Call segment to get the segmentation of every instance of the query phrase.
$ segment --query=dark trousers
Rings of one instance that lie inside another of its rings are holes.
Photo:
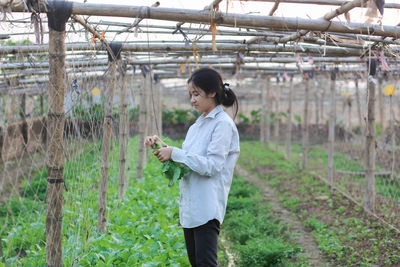
[[[209,221],[205,224],[194,228],[183,228],[188,257],[192,267],[217,267],[218,265],[217,255],[218,251],[218,237],[220,230],[220,224],[218,220],[214,219]]]

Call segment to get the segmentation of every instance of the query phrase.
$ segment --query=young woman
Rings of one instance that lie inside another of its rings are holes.
[[[224,84],[218,72],[209,68],[204,68],[194,71],[188,81],[188,85],[191,104],[201,115],[189,129],[181,149],[165,145],[157,136],[147,137],[145,141],[146,146],[158,141],[164,146],[153,154],[162,162],[171,160],[185,164],[193,171],[190,176],[180,181],[180,200],[179,205],[180,223],[183,228],[188,256],[192,266],[201,267],[209,267],[218,266],[217,255],[218,239],[220,225],[223,221],[226,209],[227,201],[235,165],[239,155],[239,137],[237,129],[233,121],[224,111],[222,106],[228,107],[233,106],[235,117],[238,109],[238,102],[235,93],[230,89],[228,84]]]

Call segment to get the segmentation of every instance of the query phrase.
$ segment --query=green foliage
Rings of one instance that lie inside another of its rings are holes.
[[[294,114],[294,118],[297,123],[300,124],[301,124],[302,120],[302,117],[300,115]]]
[[[75,106],[74,113],[75,118],[84,121],[88,122],[93,121],[103,121],[104,119],[104,109],[102,105],[98,104],[93,104],[88,108],[79,105]]]
[[[300,248],[288,242],[286,232],[287,226],[273,218],[271,209],[263,204],[260,195],[260,190],[245,183],[241,177],[234,177],[229,197],[226,216],[224,224],[224,230],[237,257],[235,260],[238,266],[270,266],[277,263],[285,261],[296,255]]]
[[[21,196],[27,198],[34,200],[46,201],[47,179],[47,169],[43,169],[41,170],[34,171],[35,175],[31,182],[25,181],[22,183],[22,187],[20,191]]]
[[[107,205],[108,220],[106,233],[98,233],[97,225],[98,180],[100,180],[101,148],[100,143],[93,143],[83,149],[82,153],[67,161],[64,168],[64,172],[69,191],[64,193],[63,230],[63,265],[68,266],[189,266],[186,253],[182,231],[178,224],[178,203],[179,193],[177,187],[168,187],[161,173],[161,166],[155,157],[150,157],[142,179],[130,179],[123,202],[118,200],[118,188],[119,152],[118,145],[113,143],[110,157],[109,182]],[[33,193],[37,194],[32,188],[25,184],[27,197],[13,198],[5,205],[0,205],[0,224],[4,230],[1,234],[6,262],[6,266],[46,266],[45,228],[46,202],[30,199]],[[138,138],[129,141],[128,152],[132,156],[127,164],[134,167],[137,160]],[[127,169],[127,178],[135,176],[135,169]],[[41,170],[37,176],[45,176],[45,170]]]
[[[250,119],[247,117],[241,112],[238,113],[238,118],[240,118],[242,123],[246,124],[250,123]]]
[[[239,163],[248,169],[257,172],[260,178],[264,178],[273,187],[283,206],[290,210],[302,220],[305,227],[311,230],[321,250],[335,266],[365,266],[380,265],[391,266],[400,263],[400,248],[393,243],[398,243],[398,235],[393,233],[381,223],[363,215],[362,208],[351,204],[340,195],[331,194],[329,187],[318,179],[313,172],[301,171],[296,165],[285,160],[280,153],[270,150],[259,142],[242,142]],[[363,166],[359,161],[353,160],[346,155],[339,153],[334,154],[334,169],[357,171],[363,171]],[[377,176],[376,181],[376,191],[383,195],[389,194],[392,199],[400,196],[399,183],[385,181]],[[308,153],[310,166],[327,166],[327,154],[324,147],[314,146]],[[299,155],[302,151],[301,146],[293,145],[291,158],[294,162],[299,160]],[[328,196],[327,200],[316,200],[316,196]],[[243,235],[242,240],[254,240]],[[384,207],[379,211],[383,213],[392,211],[385,211]],[[353,180],[363,180],[359,177],[353,177]],[[241,207],[236,202],[235,206]]]
[[[162,169],[161,167],[162,172],[164,175],[169,181],[169,186],[173,186],[179,179],[188,177],[192,171],[185,165],[181,163],[172,161],[173,160],[169,160],[162,163]],[[151,145],[153,152],[159,149],[160,145],[158,143],[154,143],[156,144]]]
[[[128,117],[129,115],[129,121],[136,122],[140,121],[139,120],[139,114],[140,106],[138,105],[134,108],[130,109],[128,115],[129,113]]]
[[[345,248],[341,243],[335,232],[324,224],[324,223],[320,221],[317,218],[313,217],[305,220],[305,226],[311,228],[313,232],[317,242],[321,250],[328,255],[339,260],[343,258]]]
[[[256,110],[252,110],[250,113],[251,117],[251,122],[252,124],[259,123],[260,123],[261,115],[261,108],[260,108]]]
[[[181,109],[173,108],[173,110],[163,109],[162,114],[162,116],[163,122],[172,123],[194,123],[200,114],[195,110]]]

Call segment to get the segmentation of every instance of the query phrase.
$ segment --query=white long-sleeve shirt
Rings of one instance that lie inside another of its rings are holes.
[[[193,171],[188,177],[181,179],[180,184],[180,201],[179,205],[180,223],[184,228],[193,228],[205,224],[210,220],[217,219],[222,224],[225,214],[230,186],[231,186],[234,168],[240,152],[238,131],[233,121],[224,111],[221,105],[217,105],[207,116],[200,116],[196,121],[189,129],[181,149],[174,147],[172,151],[171,160],[183,163]]]

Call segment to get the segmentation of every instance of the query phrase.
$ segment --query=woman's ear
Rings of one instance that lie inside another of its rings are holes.
[[[209,93],[208,96],[208,97],[213,98],[216,96],[216,92],[211,92],[213,93]]]

